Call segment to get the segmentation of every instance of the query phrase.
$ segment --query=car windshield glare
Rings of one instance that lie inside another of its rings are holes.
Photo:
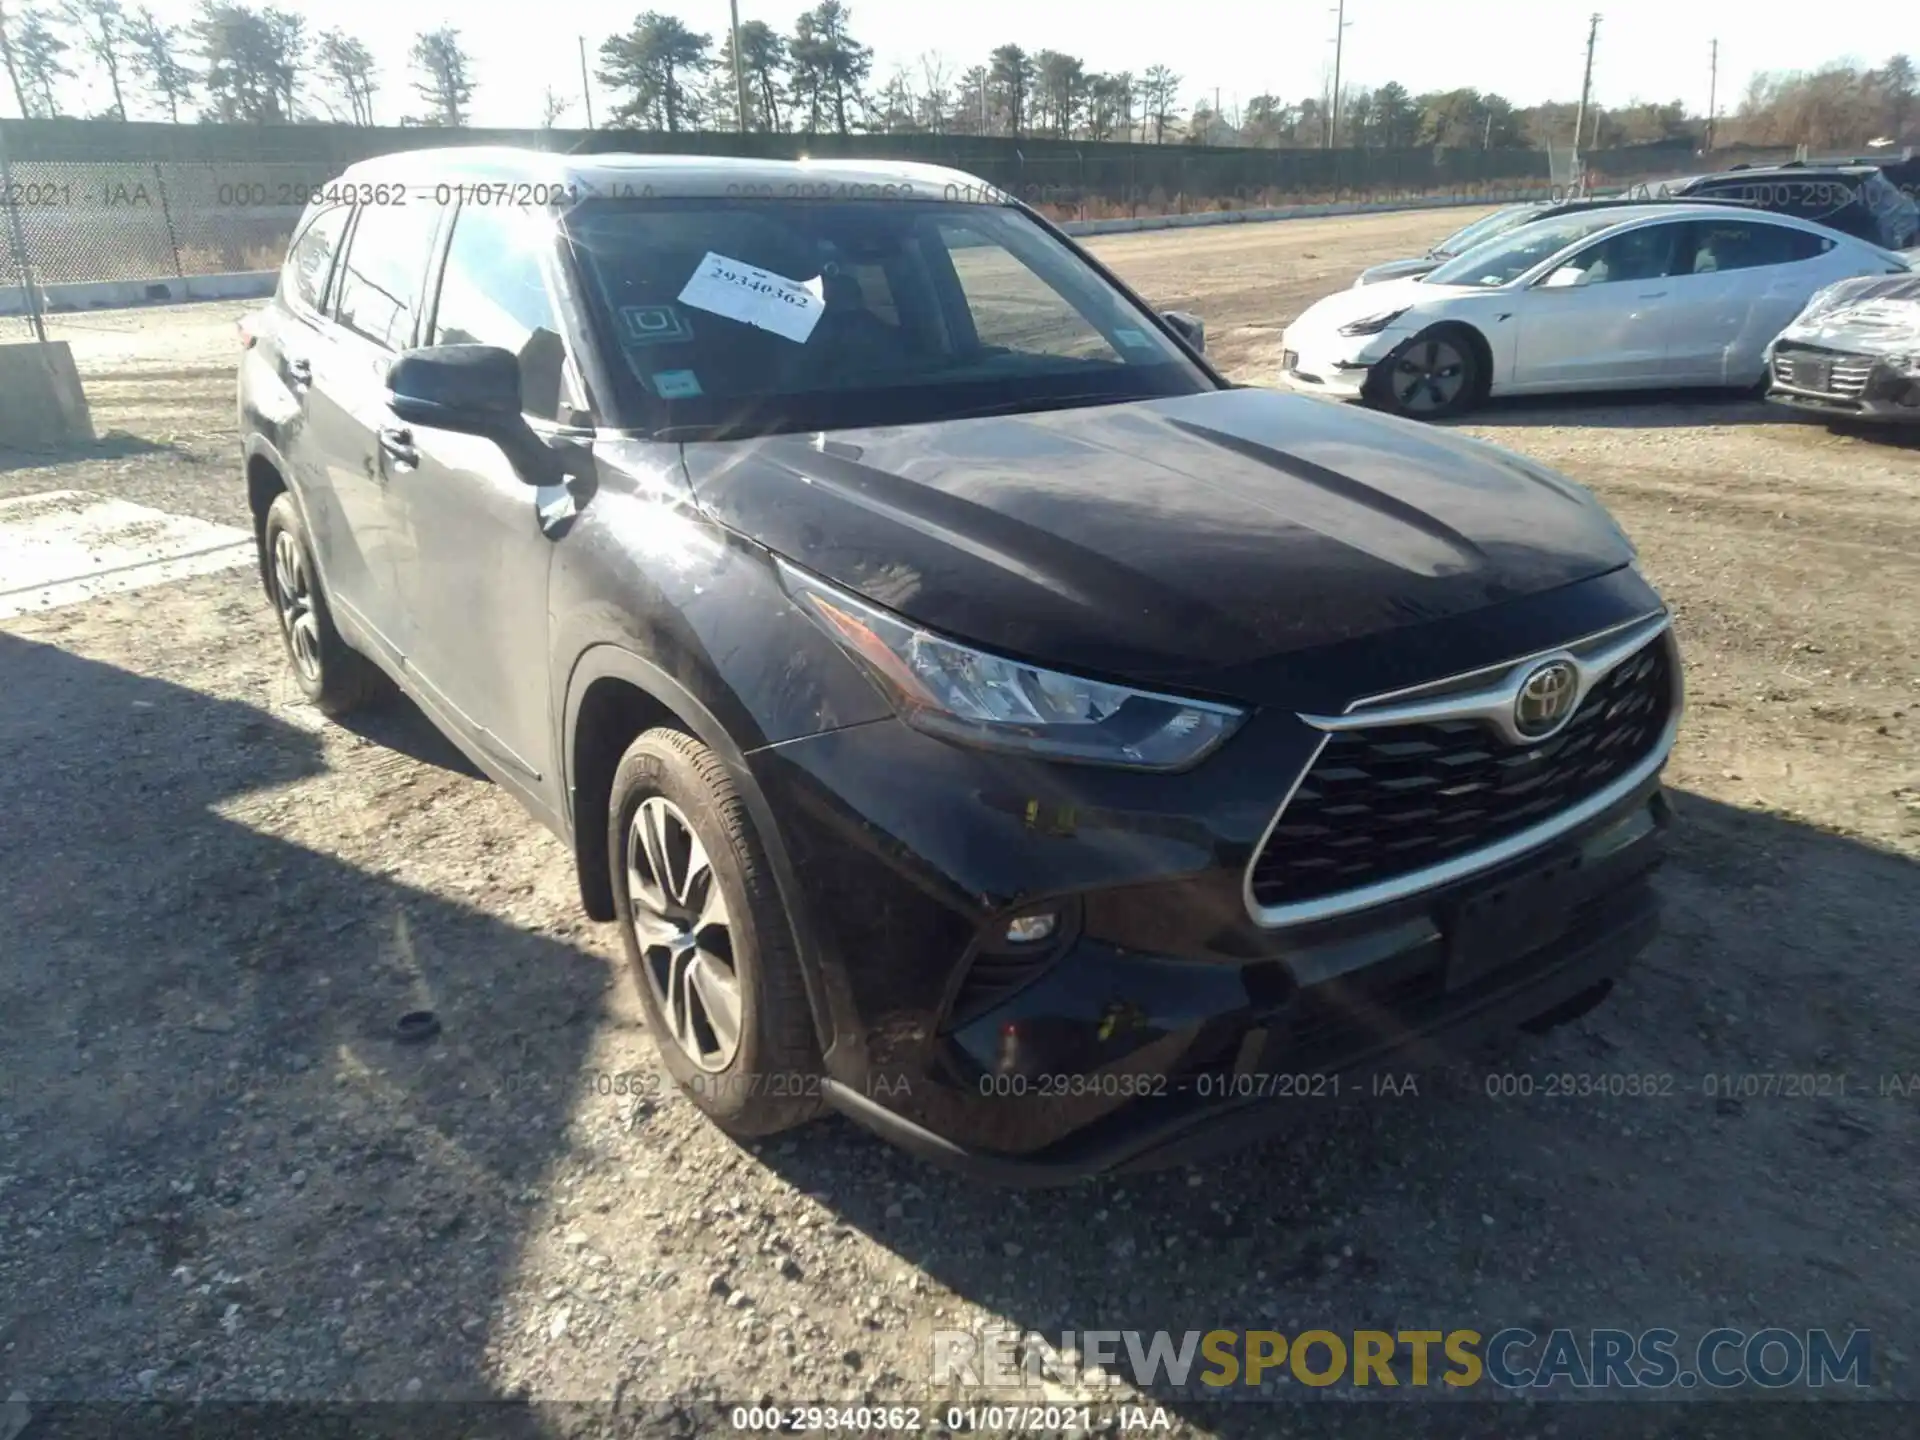
[[[965,201],[705,199],[588,202],[570,215],[567,231],[610,357],[622,409],[650,434],[688,440],[899,424],[1198,393],[1218,385],[1154,320],[1040,225],[1011,207]]]
[[[1461,228],[1438,243],[1430,253],[1433,257],[1447,258],[1457,256],[1522,224],[1538,210],[1537,206],[1529,204],[1506,207]]]
[[[1615,216],[1583,216],[1536,222],[1469,249],[1425,277],[1429,284],[1493,288],[1511,283],[1535,266],[1575,244],[1619,222]]]

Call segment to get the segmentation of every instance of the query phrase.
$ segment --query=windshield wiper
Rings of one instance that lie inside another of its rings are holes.
[[[1172,397],[1144,393],[1115,395],[1109,392],[1086,392],[1042,399],[1028,396],[981,406],[968,407],[944,418],[949,419],[977,418],[999,414],[1022,412],[1038,412],[1103,404],[1126,404]]]

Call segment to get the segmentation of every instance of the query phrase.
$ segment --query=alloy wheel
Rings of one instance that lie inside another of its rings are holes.
[[[730,920],[725,900],[710,860],[687,818],[670,800],[658,795],[645,798],[636,810],[627,837],[626,873],[635,935],[642,954],[642,971],[676,1044],[702,1071],[725,1070],[738,1051],[741,1029],[741,987],[734,961]]]
[[[1444,339],[1423,339],[1415,342],[1395,360],[1389,382],[1394,398],[1404,410],[1415,413],[1426,413],[1444,409],[1458,397],[1467,379],[1466,357],[1454,343]]]
[[[273,549],[273,575],[276,605],[295,665],[308,681],[318,681],[321,673],[320,635],[308,570],[302,550],[292,533],[284,529],[275,534]]]

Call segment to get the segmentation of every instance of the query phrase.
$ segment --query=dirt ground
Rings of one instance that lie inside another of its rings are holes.
[[[1563,1031],[1419,1077],[1418,1094],[1330,1102],[1267,1147],[1203,1170],[1013,1195],[938,1173],[833,1119],[751,1150],[728,1142],[660,1081],[613,929],[580,919],[567,853],[403,707],[345,729],[298,705],[255,577],[238,569],[0,624],[0,1389],[32,1407],[62,1399],[522,1398],[615,1402],[643,1434],[727,1429],[703,1401],[928,1400],[933,1329],[1500,1328],[1507,1325],[1872,1330],[1876,1394],[1920,1400],[1911,1359],[1920,1262],[1920,670],[1920,445],[1828,428],[1737,400],[1639,398],[1495,406],[1462,427],[1594,486],[1627,528],[1678,616],[1690,705],[1670,777],[1683,827],[1664,878],[1666,932],[1603,1009]],[[0,454],[0,496],[86,489],[226,524],[246,524],[231,418],[234,304],[65,318],[104,435],[94,454],[47,465]],[[1283,323],[1365,264],[1414,251],[1470,216],[1445,212],[1104,238],[1096,249],[1153,302],[1206,317],[1211,348],[1237,379],[1271,380]],[[1153,1394],[1179,1435],[1332,1434],[1339,1406],[1284,1382],[1273,1405],[1210,1406],[1173,1390]],[[1489,1434],[1589,1434],[1593,1407],[1502,1408]],[[1550,1076],[1672,1076],[1657,1098],[1546,1096]],[[1381,1434],[1466,1433],[1459,1406],[1396,1406]],[[393,1021],[417,1008],[439,1015],[437,1040],[402,1045]],[[1512,1075],[1536,1081],[1532,1097],[1494,1098]],[[1743,1076],[1845,1077],[1791,1085]]]

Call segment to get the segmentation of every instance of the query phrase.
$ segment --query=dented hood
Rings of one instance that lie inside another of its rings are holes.
[[[1920,352],[1920,273],[1855,278],[1836,283],[1815,294],[1797,319],[1778,338],[1782,341],[1873,355],[1913,355]]]
[[[1462,614],[1617,569],[1632,559],[1627,541],[1587,491],[1508,452],[1417,424],[1281,392],[1245,388],[1182,398],[900,427],[685,445],[685,459],[698,500],[722,523],[801,565],[925,626],[1005,653],[1135,679],[1201,677],[1248,661]]]

